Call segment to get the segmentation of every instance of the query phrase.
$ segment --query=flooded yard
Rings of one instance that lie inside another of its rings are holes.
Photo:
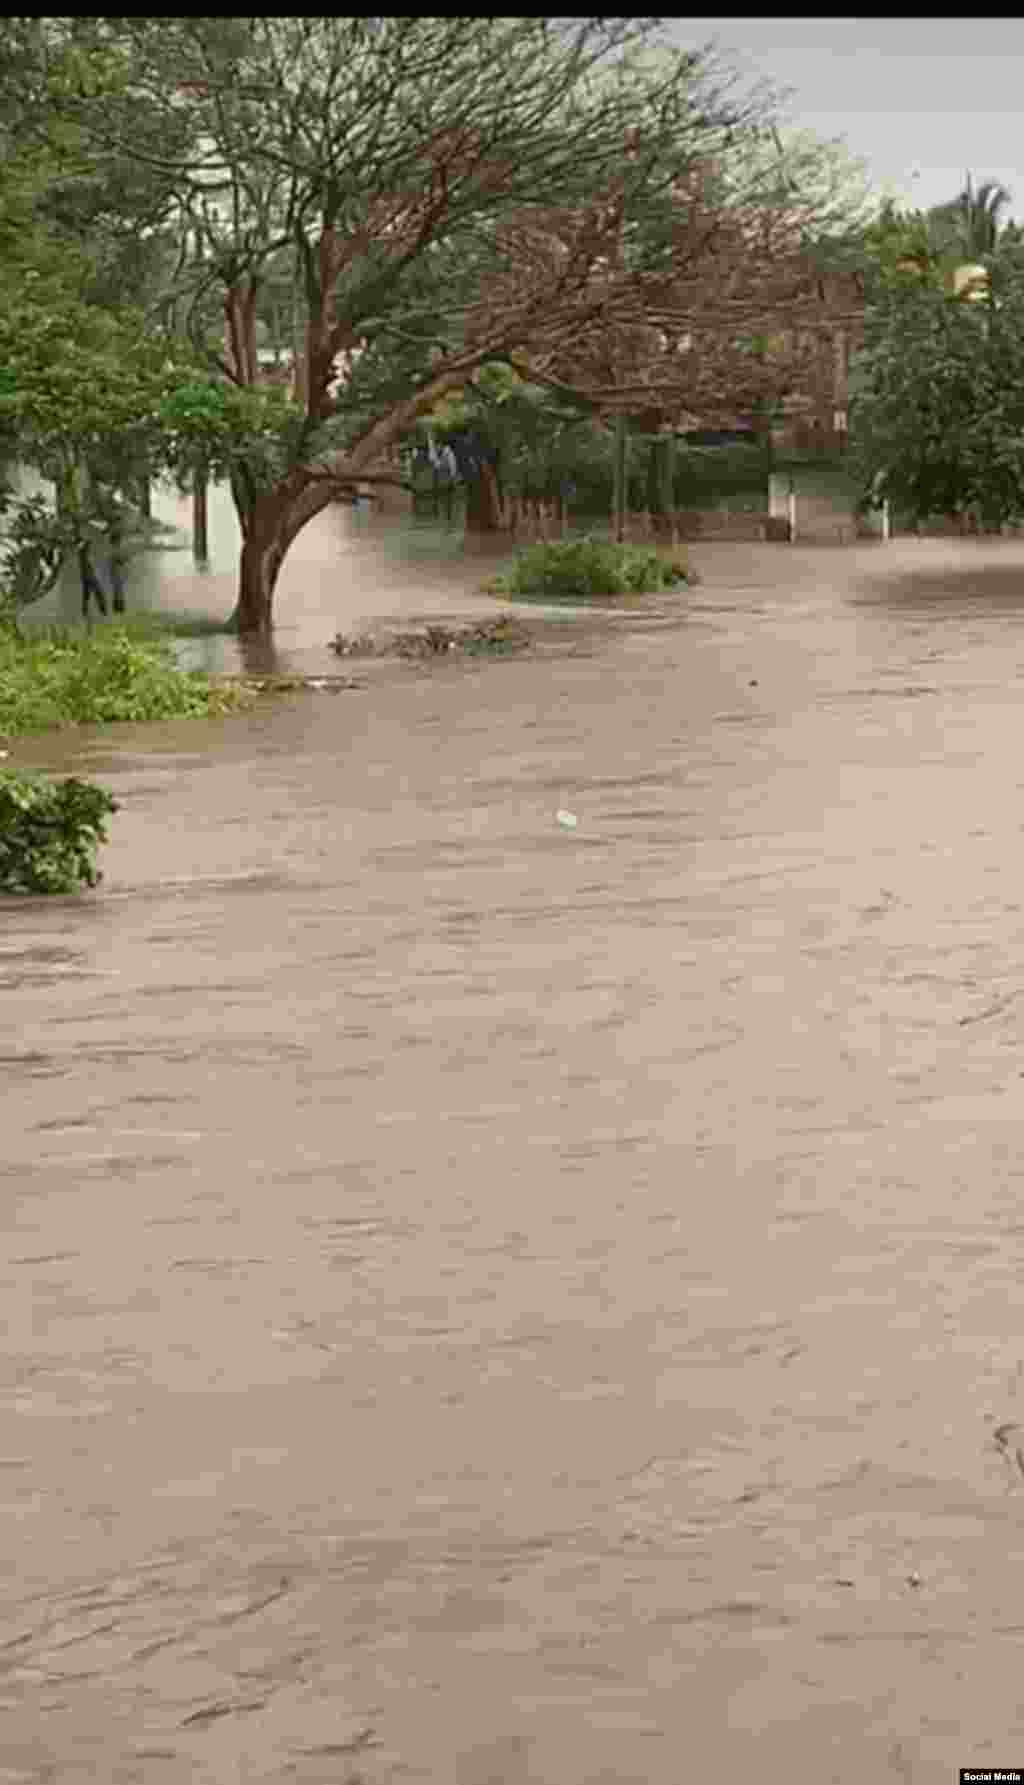
[[[96,775],[121,801],[96,895],[8,903],[0,914],[4,1346],[0,1438],[5,1585],[0,1622],[0,1780],[119,1785],[669,1785],[714,1776],[929,1785],[964,1765],[1012,1766],[1024,1749],[1017,1683],[1024,1651],[1024,1172],[1024,966],[1024,549],[1010,542],[902,542],[845,549],[701,546],[699,588],[567,637],[564,649],[487,661],[359,666],[352,690],[287,698],[232,718],[16,742],[15,760]],[[280,665],[339,667],[327,639],[371,617],[495,613],[453,547],[388,545],[377,522],[337,513],[341,549],[291,564],[281,602]],[[230,576],[215,569],[210,606],[231,607]]]

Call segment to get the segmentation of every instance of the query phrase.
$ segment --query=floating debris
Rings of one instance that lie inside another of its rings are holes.
[[[370,635],[361,634],[348,638],[339,633],[329,646],[339,656],[371,656],[380,652],[379,642]]]
[[[250,695],[277,694],[301,692],[325,692],[334,693],[365,688],[366,683],[352,676],[317,677],[313,676],[276,674],[262,675],[229,673],[217,676],[216,680],[221,684],[242,690]]]
[[[338,633],[329,646],[337,655],[345,657],[396,656],[414,659],[432,659],[457,651],[471,655],[499,655],[523,649],[532,642],[532,634],[521,622],[511,617],[454,628],[438,623],[428,625],[421,631],[401,631],[376,634],[361,633],[350,636]]]
[[[1005,995],[997,998],[980,1011],[960,1017],[958,1021],[959,1026],[967,1026],[985,1020],[990,1017],[999,1014],[1011,1004],[1018,994],[1015,990]]]
[[[556,820],[563,828],[572,829],[576,828],[578,824],[578,819],[576,815],[565,810],[559,810],[556,814]]]

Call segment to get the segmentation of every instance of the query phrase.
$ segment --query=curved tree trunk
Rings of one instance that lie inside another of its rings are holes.
[[[466,368],[451,368],[392,408],[391,412],[369,427],[342,469],[330,476],[318,475],[307,466],[296,465],[273,488],[259,492],[241,466],[232,471],[230,482],[243,537],[237,601],[228,628],[242,634],[268,636],[273,630],[273,599],[279,573],[288,550],[305,524],[337,497],[347,492],[351,496],[364,478],[374,481],[380,460],[408,430],[411,424],[443,395],[465,383]],[[324,396],[331,367],[321,368],[318,403]],[[305,375],[309,381],[311,367],[307,364]]]
[[[330,503],[338,488],[325,480],[311,481],[300,472],[294,472],[279,485],[258,497],[248,508],[243,508],[237,488],[234,492],[243,534],[237,603],[228,625],[237,632],[267,636],[273,631],[273,599],[280,571],[288,551],[303,527]]]
[[[280,570],[287,548],[280,533],[266,538],[259,536],[244,540],[240,561],[238,598],[231,626],[240,633],[253,633],[265,636],[273,631],[273,599]]]

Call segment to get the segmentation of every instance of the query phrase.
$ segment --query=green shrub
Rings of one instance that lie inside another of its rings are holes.
[[[108,790],[73,777],[54,783],[41,773],[0,768],[0,894],[65,894],[96,885],[102,877],[95,864],[97,846],[107,840],[104,820],[119,808]]]
[[[214,715],[246,703],[246,694],[213,682],[201,672],[182,672],[176,667],[170,645],[162,637],[143,637],[131,627],[110,624],[87,633],[21,631],[13,627],[0,627],[0,735],[14,736],[69,725]]]
[[[553,599],[606,597],[664,590],[686,582],[688,574],[686,555],[682,550],[666,556],[654,549],[587,538],[532,545],[520,553],[509,572],[495,580],[490,588],[514,596],[542,595]]]

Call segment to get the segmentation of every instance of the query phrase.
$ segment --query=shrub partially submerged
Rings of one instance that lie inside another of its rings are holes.
[[[95,864],[97,847],[108,839],[104,822],[119,806],[107,789],[73,777],[55,783],[39,773],[7,768],[0,770],[0,894],[65,894],[96,885],[102,877]]]
[[[15,736],[69,725],[217,715],[249,702],[245,691],[217,684],[201,672],[183,672],[176,667],[170,646],[163,638],[143,636],[129,626],[108,625],[87,633],[53,631],[38,634],[0,625],[0,735]]]
[[[685,549],[666,554],[650,548],[588,538],[535,544],[522,551],[509,571],[489,585],[490,591],[516,597],[542,596],[548,599],[587,599],[659,592],[687,583],[689,572]]]

